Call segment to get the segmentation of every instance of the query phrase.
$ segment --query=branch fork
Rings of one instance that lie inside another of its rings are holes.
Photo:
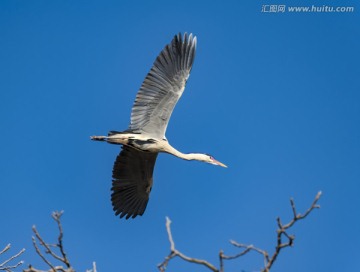
[[[317,203],[323,193],[320,190],[315,197],[310,207],[306,210],[304,214],[297,213],[296,207],[293,198],[290,199],[290,204],[292,209],[293,217],[287,224],[283,224],[279,216],[276,220],[278,226],[275,250],[271,257],[269,253],[265,250],[258,248],[253,245],[242,244],[232,240],[229,242],[234,246],[243,250],[234,255],[225,255],[221,249],[219,253],[219,268],[207,261],[186,256],[178,250],[176,248],[172,235],[170,226],[172,221],[166,216],[166,228],[170,245],[170,251],[169,255],[165,257],[164,261],[158,265],[159,272],[165,272],[166,269],[169,263],[173,258],[178,257],[188,262],[205,266],[211,271],[216,272],[224,272],[224,261],[238,258],[243,256],[252,251],[254,251],[263,256],[264,265],[261,269],[262,272],[269,272],[274,263],[277,259],[280,253],[283,248],[290,247],[294,245],[295,236],[293,234],[289,234],[288,231],[296,222],[305,218],[315,209],[321,208]],[[282,240],[286,238],[286,242]]]

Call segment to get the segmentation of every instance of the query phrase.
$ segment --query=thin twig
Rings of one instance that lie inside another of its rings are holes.
[[[56,270],[54,266],[49,262],[41,252],[41,251],[37,245],[35,237],[34,236],[32,237],[33,245],[37,253],[46,264],[50,267],[52,271],[56,272]],[[35,234],[37,233],[36,228],[37,227],[33,226],[33,230]]]
[[[0,251],[0,255],[6,252],[7,251],[11,248],[11,244],[9,242],[9,245],[8,243],[2,251]]]
[[[43,239],[38,231],[34,225],[32,229],[35,235],[32,238],[34,247],[37,253],[41,258],[50,268],[47,272],[72,272],[74,271],[71,266],[63,247],[63,231],[60,219],[64,211],[57,211],[52,213],[52,217],[56,222],[58,226],[59,233],[58,238],[58,243],[54,244],[46,243]],[[54,266],[45,256],[41,251],[40,248],[37,244],[37,239],[40,246],[43,246],[45,254],[49,254],[51,256],[56,260],[66,265],[66,269],[62,266]],[[45,271],[34,268],[30,265],[28,269],[23,272],[45,272]],[[53,249],[57,248],[60,252],[61,256],[55,253]]]
[[[97,262],[93,262],[93,267],[92,272],[97,272],[96,263]]]
[[[46,270],[40,270],[35,268],[30,265],[28,269],[23,270],[23,272],[53,272],[53,270],[52,269]],[[55,271],[60,272],[74,272],[74,270],[71,270],[65,269],[61,266],[54,266]]]
[[[24,248],[22,249],[16,254],[12,256],[8,259],[4,261],[4,262],[0,264],[0,269],[5,266],[5,265],[19,256],[26,250]],[[22,261],[18,262],[21,263],[22,263]]]
[[[45,250],[45,253],[49,254],[56,259],[62,262],[64,262],[64,259],[59,256],[55,253],[51,249],[48,245],[42,238],[37,230],[35,226],[33,226],[33,231],[40,243],[40,245],[44,246]],[[58,248],[58,245],[57,246]]]
[[[59,231],[58,242],[58,246],[63,257],[62,259],[61,257],[61,261],[66,264],[66,265],[69,269],[70,267],[71,266],[63,247],[63,232],[62,225],[60,219],[63,213],[63,211],[57,212],[59,211],[56,211],[52,213],[52,216],[57,223]]]
[[[184,260],[188,262],[197,264],[202,265],[214,272],[218,272],[219,271],[215,266],[208,262],[204,260],[189,257],[179,251],[175,248],[175,244],[172,235],[170,225],[171,225],[171,221],[167,216],[166,219],[166,227],[170,244],[170,251],[169,255],[165,257],[164,261],[160,264],[158,265],[158,269],[162,272],[164,272],[170,260],[177,256]]]
[[[235,246],[241,248],[249,249],[249,251],[254,251],[262,255],[264,259],[264,264],[265,266],[268,261],[269,263],[269,255],[267,251],[263,250],[252,245],[247,245],[239,243],[238,243],[235,241],[231,240],[230,243]]]
[[[12,256],[11,256],[0,264],[0,271],[4,271],[11,272],[13,268],[14,269],[23,264],[23,262],[22,260],[17,263],[13,265],[9,265],[7,264],[17,258],[24,253],[25,249],[24,248],[19,251],[19,252]],[[6,252],[11,248],[11,244],[7,244],[4,249],[0,251],[0,255],[4,254]]]
[[[291,221],[287,224],[283,225],[280,218],[278,216],[277,221],[278,227],[279,227],[277,231],[277,244],[275,250],[275,251],[270,259],[262,271],[264,272],[268,272],[276,260],[281,250],[282,249],[286,247],[293,246],[293,243],[295,239],[295,235],[290,235],[287,233],[287,229],[291,228],[295,223],[296,222],[305,218],[315,209],[320,208],[320,207],[317,203],[320,198],[323,192],[319,191],[315,197],[312,204],[311,205],[306,211],[304,214],[297,213],[295,203],[292,197],[290,200],[290,202],[293,213],[293,217]],[[283,243],[282,240],[283,235],[287,238],[287,242]]]
[[[96,265],[96,264],[94,261],[93,264],[92,269],[88,270],[87,268],[86,272],[97,272]]]

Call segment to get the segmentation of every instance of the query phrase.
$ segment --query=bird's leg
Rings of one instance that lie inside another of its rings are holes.
[[[107,136],[91,136],[90,138],[91,140],[100,141],[106,141]]]

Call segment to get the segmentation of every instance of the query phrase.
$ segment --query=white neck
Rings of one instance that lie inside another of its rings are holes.
[[[173,155],[185,160],[191,160],[206,161],[206,159],[208,156],[208,155],[200,153],[190,153],[186,154],[179,151],[174,148],[169,144],[167,144],[165,148],[165,152],[166,152]]]

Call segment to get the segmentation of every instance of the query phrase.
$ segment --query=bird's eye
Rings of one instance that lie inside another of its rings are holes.
[[[213,160],[214,160],[214,157],[210,156],[210,159]]]

